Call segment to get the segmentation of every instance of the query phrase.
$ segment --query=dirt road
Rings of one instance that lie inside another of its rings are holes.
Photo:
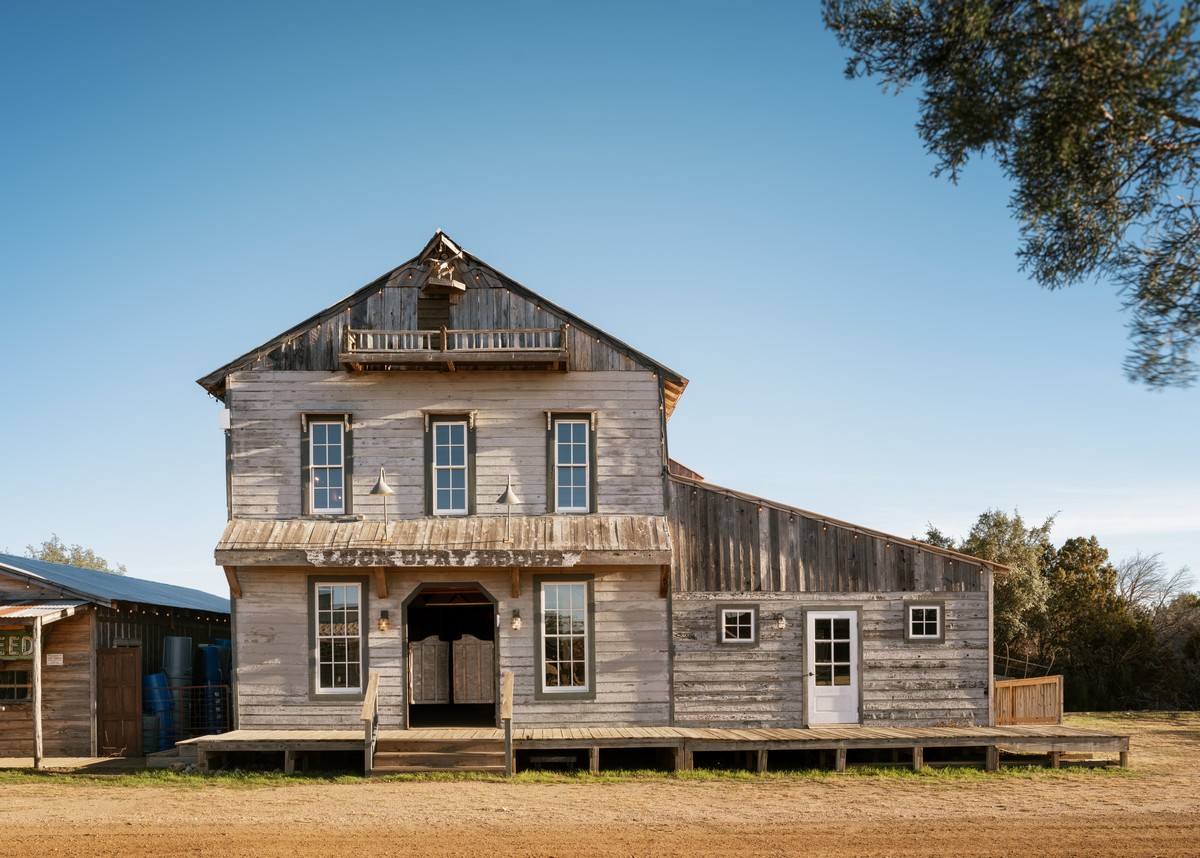
[[[678,781],[666,778],[595,784],[564,783],[443,782],[303,784],[241,789],[208,784],[197,788],[46,783],[7,783],[0,786],[0,855],[62,855],[347,856],[412,855],[451,856],[807,855],[816,856],[1200,856],[1200,715],[1187,715],[1104,724],[1133,730],[1133,772],[1036,773],[1027,778],[1005,775],[973,778],[833,776],[819,780]]]

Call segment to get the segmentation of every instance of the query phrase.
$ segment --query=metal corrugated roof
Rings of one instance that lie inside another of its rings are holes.
[[[195,589],[11,555],[0,554],[0,572],[8,570],[37,583],[75,595],[107,602],[123,601],[221,613],[230,613],[229,600]]]
[[[11,619],[28,619],[44,617],[65,612],[71,613],[89,603],[82,601],[68,601],[62,600],[46,601],[42,600],[5,604],[0,604],[0,622]]]

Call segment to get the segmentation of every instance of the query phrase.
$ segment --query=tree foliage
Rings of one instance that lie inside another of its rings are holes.
[[[33,559],[62,564],[125,576],[127,569],[122,563],[112,567],[105,558],[100,557],[91,549],[85,549],[77,544],[67,547],[56,534],[52,534],[51,539],[44,541],[40,546],[26,545],[26,556]]]
[[[1064,674],[1067,707],[1077,709],[1200,706],[1200,597],[1187,592],[1187,569],[1169,574],[1156,555],[1139,555],[1115,564],[1095,537],[1073,537],[1057,547],[1049,540],[1054,517],[1030,527],[1018,513],[989,510],[980,515],[965,538],[957,540],[930,525],[922,541],[1000,563],[1009,568],[995,575],[993,625],[998,671],[1015,675]]]
[[[823,0],[825,22],[850,54],[846,76],[877,75],[886,90],[922,86],[918,134],[937,162],[935,173],[955,181],[972,156],[993,156],[1014,186],[1010,203],[1022,232],[1021,264],[1041,285],[1053,289],[1094,278],[1112,279],[1120,288],[1131,317],[1127,375],[1153,387],[1192,384],[1198,376],[1194,353],[1200,341],[1200,144],[1200,44],[1195,37],[1200,0],[1172,4],[1120,0]]]

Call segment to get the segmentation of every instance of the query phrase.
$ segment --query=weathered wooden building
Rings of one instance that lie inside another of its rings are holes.
[[[44,757],[140,756],[143,730],[142,676],[161,670],[164,637],[188,636],[198,643],[229,636],[228,600],[192,589],[26,558],[0,554],[0,757],[33,757],[36,763]]]
[[[622,725],[804,726],[833,723],[890,725],[989,724],[991,567],[981,561],[709,485],[667,457],[666,425],[687,382],[682,376],[501,274],[438,232],[419,255],[320,313],[199,380],[224,406],[229,521],[215,552],[233,593],[236,720],[242,729],[357,725],[369,673],[379,673],[379,718],[386,728],[497,723],[499,672],[515,674],[514,720],[525,726]]]

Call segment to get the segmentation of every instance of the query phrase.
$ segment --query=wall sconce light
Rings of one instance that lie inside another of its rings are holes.
[[[520,630],[522,627],[522,621],[519,609],[514,609],[512,613],[511,624],[511,628],[514,630]]]
[[[381,610],[378,622],[378,628],[380,632],[386,632],[390,630],[389,610]]]
[[[787,628],[787,620],[785,615],[780,614],[776,622],[776,629],[783,630]]]

